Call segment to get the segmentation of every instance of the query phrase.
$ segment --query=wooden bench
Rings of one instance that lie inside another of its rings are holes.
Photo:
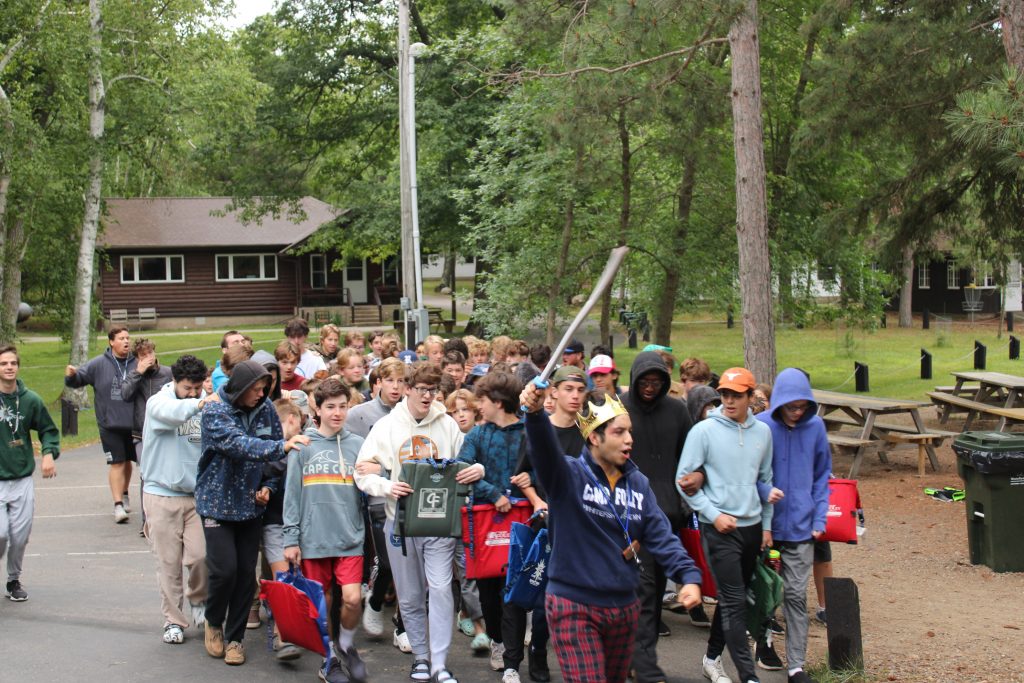
[[[958,390],[956,385],[938,386],[933,387],[935,392],[948,393],[960,396],[971,396],[975,395],[979,387],[977,384],[965,383]]]
[[[828,441],[835,451],[851,451],[853,456],[853,461],[849,473],[849,478],[856,478],[865,452],[874,449],[882,443],[871,439],[864,439],[855,435],[843,434],[836,432],[830,432],[828,435]]]
[[[158,316],[155,307],[138,308],[138,322],[140,327],[144,327],[148,325],[154,327],[156,327]]]
[[[925,434],[890,433],[885,435],[885,440],[891,443],[900,444],[907,443],[916,444],[918,448],[918,476],[923,477],[925,473],[925,461],[928,455],[927,448],[929,446],[941,445],[942,440],[946,437],[931,433]],[[938,467],[937,463],[933,461],[933,470],[938,471]]]
[[[128,313],[128,309],[110,309],[108,317],[108,323],[111,325],[119,324],[120,325],[127,325],[129,321]]]
[[[442,316],[440,311],[434,310],[428,310],[428,323],[433,330],[439,332],[439,328],[443,327],[445,334],[450,334],[453,332],[456,321],[451,319],[447,319]]]
[[[963,431],[967,431],[976,417],[980,415],[988,415],[994,417],[1000,417],[991,411],[996,410],[1004,410],[998,407],[946,392],[928,392],[929,399],[943,410],[940,417],[940,422],[944,423],[949,415],[949,408],[956,407],[966,411],[967,415],[964,422]]]
[[[901,433],[916,434],[920,433],[916,427],[912,425],[902,425],[893,423],[881,422],[876,421],[873,426],[877,429],[887,432],[896,432]],[[858,426],[862,426],[857,421],[847,415],[837,414],[830,414],[823,417],[826,423],[834,423],[839,425]],[[928,429],[927,433],[940,436],[944,439],[959,436],[961,432],[935,429]]]

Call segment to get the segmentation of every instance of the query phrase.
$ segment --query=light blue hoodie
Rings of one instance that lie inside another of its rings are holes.
[[[706,419],[694,425],[687,437],[676,473],[676,487],[704,523],[712,524],[722,512],[735,517],[737,526],[750,526],[760,522],[765,530],[771,529],[772,506],[761,502],[758,490],[758,482],[772,486],[772,435],[768,426],[754,418],[750,411],[742,424],[722,415],[722,407],[712,410]],[[693,496],[686,496],[679,487],[677,479],[702,467],[705,472],[705,485]]]
[[[192,398],[181,399],[177,397],[173,382],[168,382],[147,401],[143,435],[143,447],[141,468],[145,493],[162,496],[192,496],[195,490],[198,464],[201,454],[201,411],[199,407],[200,399]]]

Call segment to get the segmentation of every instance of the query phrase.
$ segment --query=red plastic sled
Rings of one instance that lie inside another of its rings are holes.
[[[466,575],[468,579],[497,578],[505,576],[507,571],[512,522],[527,524],[532,512],[532,505],[527,501],[516,501],[507,513],[498,513],[493,504],[473,505],[471,516],[465,506],[462,510],[462,528],[466,559]]]
[[[858,512],[861,506],[857,484],[857,480],[841,479],[829,479],[830,492],[825,534],[820,540],[839,543],[855,544],[858,542],[857,529]]]

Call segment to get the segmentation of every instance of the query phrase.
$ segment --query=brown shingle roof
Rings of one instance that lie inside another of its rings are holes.
[[[103,232],[99,240],[105,248],[224,247],[274,247],[282,249],[305,239],[326,223],[346,212],[314,198],[305,197],[298,201],[307,218],[297,224],[283,210],[280,216],[267,215],[258,223],[242,224],[238,211],[222,214],[231,201],[230,197],[194,198],[106,199],[106,214],[103,219]]]

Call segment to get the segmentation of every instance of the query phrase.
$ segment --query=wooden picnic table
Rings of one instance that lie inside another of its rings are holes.
[[[977,382],[978,386],[972,397],[968,392],[969,398],[978,404],[989,404],[1010,411],[1019,400],[1024,402],[1024,377],[995,372],[979,371],[962,371],[950,373],[957,379],[953,393],[961,396],[964,382]],[[943,404],[939,423],[946,423],[955,404],[948,402]],[[1002,431],[1006,426],[1008,415],[992,413],[999,416],[998,430]],[[968,410],[968,424],[974,415]]]
[[[920,401],[848,394],[829,391],[813,390],[814,399],[818,406],[818,415],[827,422],[830,443],[839,448],[853,450],[853,460],[849,474],[850,478],[856,478],[864,454],[870,450],[877,450],[883,462],[888,462],[884,451],[894,447],[894,443],[920,443],[918,436],[931,436],[923,446],[933,469],[937,471],[939,466],[935,446],[954,433],[927,429],[920,414],[920,408],[930,405]],[[910,414],[914,426],[878,422],[876,418],[881,415],[895,415]],[[843,424],[853,425],[857,431],[853,434],[843,434],[833,430]],[[900,436],[909,437],[901,440]]]

